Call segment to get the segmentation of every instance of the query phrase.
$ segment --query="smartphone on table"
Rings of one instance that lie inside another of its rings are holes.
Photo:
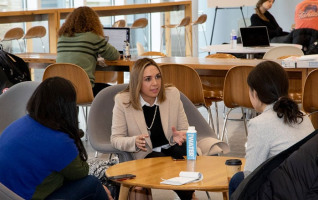
[[[108,179],[116,181],[120,181],[134,178],[137,176],[133,174],[123,174],[121,175],[120,175],[108,177]]]

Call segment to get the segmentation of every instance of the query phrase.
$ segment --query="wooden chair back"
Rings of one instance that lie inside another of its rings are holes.
[[[225,53],[217,53],[215,54],[211,54],[206,56],[205,58],[223,58],[236,59],[236,57],[234,55]]]
[[[135,20],[130,28],[143,28],[147,26],[148,24],[148,19],[144,18],[140,18],[136,20]]]
[[[179,27],[183,27],[184,25],[184,27],[189,25],[191,21],[191,19],[188,15],[187,17],[183,18],[178,26]]]
[[[309,73],[309,74],[306,79],[303,92],[303,100],[302,98],[303,105],[303,109],[306,113],[310,113],[317,112],[318,110],[318,69],[316,69]]]
[[[192,25],[196,25],[205,23],[207,19],[207,15],[205,14],[203,14],[199,16],[197,20],[192,23]]]
[[[200,78],[196,71],[192,68],[188,66],[184,65],[176,64],[166,64],[160,66],[164,83],[172,84],[177,88],[191,100],[194,105],[201,106],[201,105],[205,106],[205,102],[204,97],[202,85]]]
[[[126,27],[126,21],[123,19],[119,20],[118,20],[115,22],[114,23],[112,26],[113,27],[123,27],[121,28]]]
[[[223,96],[224,104],[229,108],[242,107],[249,108],[253,108],[253,107],[250,101],[249,94],[249,88],[247,82],[247,78],[250,72],[253,68],[252,66],[236,66],[232,68],[227,72],[224,82],[223,92]]]
[[[296,56],[300,56],[304,55],[303,51],[299,48],[294,46],[278,46],[273,48],[272,48],[264,54],[263,59],[278,59],[279,57],[292,55]]]
[[[5,34],[2,40],[0,41],[5,41],[16,40],[21,39],[23,37],[24,33],[23,29],[18,27],[14,27],[16,28],[9,29]]]
[[[166,55],[164,53],[155,51],[147,51],[149,52],[145,52],[140,55],[143,56],[159,56],[166,57]]]
[[[34,26],[29,29],[27,31],[23,38],[26,39],[37,38],[41,38],[45,36],[46,34],[46,28],[43,26]]]
[[[94,97],[93,95],[92,88],[89,78],[87,74],[82,68],[77,65],[69,63],[57,63],[49,65],[45,70],[43,76],[43,80],[47,80],[45,79],[56,76],[64,78],[71,81],[73,84],[76,90],[77,98],[77,104],[89,104],[93,101]]]

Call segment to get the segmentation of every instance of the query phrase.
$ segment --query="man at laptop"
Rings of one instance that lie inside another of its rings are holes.
[[[284,43],[289,33],[288,32],[284,32],[275,19],[268,10],[271,8],[275,0],[259,0],[256,5],[255,9],[256,13],[251,16],[251,26],[265,26],[267,27],[270,40],[270,42],[275,43]]]
[[[65,22],[60,29],[58,33],[59,37],[57,47],[57,56],[56,63],[72,63],[78,65],[84,69],[88,75],[93,89],[94,96],[96,96],[99,91],[108,86],[107,84],[99,83],[95,83],[95,77],[94,75],[96,67],[97,59],[98,55],[108,60],[115,60],[120,58],[120,55],[116,48],[115,48],[110,44],[106,41],[103,30],[103,27],[96,12],[88,7],[79,7],[69,14]]]

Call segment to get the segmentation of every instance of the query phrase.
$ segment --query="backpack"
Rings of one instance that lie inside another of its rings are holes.
[[[25,81],[31,81],[31,77],[30,72],[28,66],[24,61],[24,60],[19,57],[14,55],[7,52],[2,49],[2,46],[0,46],[0,94],[1,94],[7,90],[7,89],[16,84]]]
[[[308,49],[305,53],[306,55],[317,54],[318,54],[318,40],[317,40],[311,44],[308,48]]]

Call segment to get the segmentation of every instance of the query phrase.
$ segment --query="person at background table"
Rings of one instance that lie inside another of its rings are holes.
[[[273,15],[268,11],[272,6],[274,2],[274,0],[259,0],[256,5],[255,11],[256,13],[252,15],[250,19],[251,21],[251,26],[266,26],[268,31],[269,37],[271,42],[277,42],[275,43],[283,42],[286,40],[287,36],[289,33],[288,32],[284,32],[277,22]]]
[[[59,77],[54,77],[43,81],[33,93],[27,105],[27,110],[28,114],[14,122],[5,129],[0,137],[0,182],[24,199],[96,199],[112,199],[106,192],[110,193],[101,183],[96,177],[88,175],[89,168],[87,162],[87,153],[79,136],[78,123],[76,104],[76,92],[71,82]]]
[[[318,31],[318,0],[304,0],[298,4],[295,9],[295,29],[307,28],[314,29]]]
[[[72,63],[78,65],[84,69],[88,75],[89,78],[92,85],[94,96],[101,90],[108,86],[107,84],[99,83],[95,83],[95,77],[94,75],[96,67],[98,55],[108,60],[115,60],[120,58],[119,52],[110,44],[106,41],[103,30],[103,27],[96,12],[89,7],[84,6],[77,8],[71,13],[67,17],[65,21],[61,27],[58,32],[57,56],[56,61],[58,63]]]
[[[248,132],[244,172],[239,172],[232,177],[229,186],[229,193],[232,194],[242,180],[262,163],[273,156],[276,155],[301,140],[314,131],[314,128],[308,116],[299,110],[298,104],[288,97],[288,91],[289,85],[287,73],[282,66],[275,62],[269,61],[264,61],[256,66],[248,75],[247,82],[250,89],[249,92],[250,100],[255,110],[261,114],[249,121],[248,126]]]
[[[130,80],[129,85],[126,89],[115,96],[115,103],[113,113],[111,143],[116,148],[123,151],[132,152],[133,157],[136,159],[177,155],[186,155],[186,131],[189,125],[180,97],[180,92],[176,88],[163,84],[161,71],[157,64],[152,59],[144,58],[136,61],[130,74]],[[192,199],[193,191],[176,191],[181,199]]]

